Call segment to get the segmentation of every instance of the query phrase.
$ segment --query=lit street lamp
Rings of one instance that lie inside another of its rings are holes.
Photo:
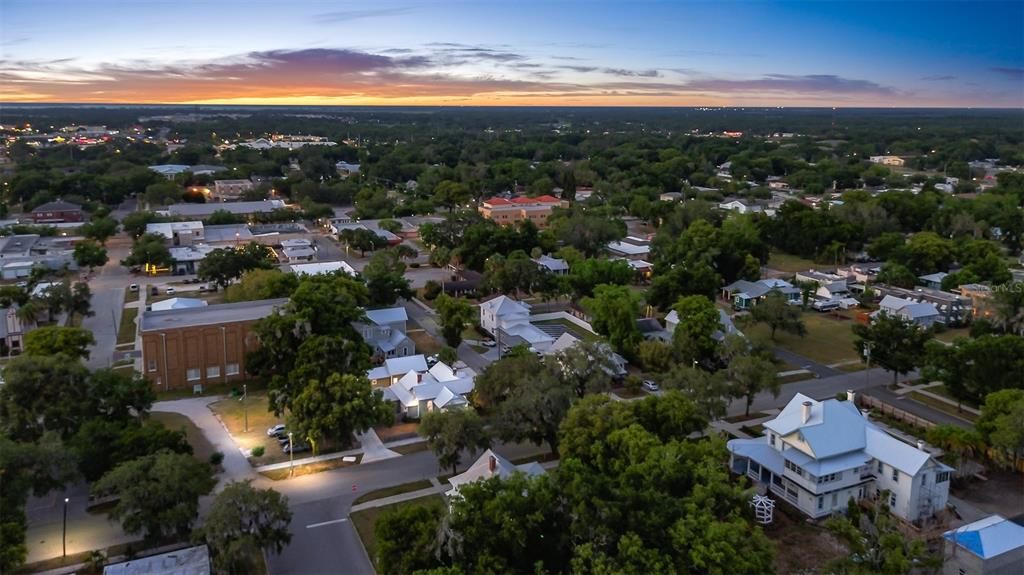
[[[65,497],[64,499],[63,518],[62,544],[63,557],[66,557],[66,539],[67,517],[67,513],[69,498]]]

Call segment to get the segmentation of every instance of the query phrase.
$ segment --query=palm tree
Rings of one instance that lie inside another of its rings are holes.
[[[1017,282],[998,287],[994,291],[993,300],[994,324],[1008,333],[1012,333],[1024,335],[1024,284]]]

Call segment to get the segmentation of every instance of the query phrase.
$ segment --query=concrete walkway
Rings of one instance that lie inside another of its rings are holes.
[[[216,450],[224,454],[222,465],[224,471],[219,475],[218,490],[228,482],[259,478],[225,427],[209,408],[209,404],[220,400],[223,396],[206,396],[177,400],[156,402],[151,411],[177,413],[190,418]]]
[[[385,447],[374,429],[371,428],[358,436],[363,453],[362,463],[366,463],[397,457],[401,455]]]
[[[352,506],[349,512],[350,513],[372,508],[382,507],[405,501],[426,497],[437,494],[444,494],[450,487],[439,485],[414,491],[381,498]]]

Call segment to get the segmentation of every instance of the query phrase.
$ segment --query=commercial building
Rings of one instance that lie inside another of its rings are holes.
[[[203,219],[209,217],[216,211],[225,211],[237,215],[247,216],[257,214],[268,214],[277,210],[290,208],[283,200],[262,200],[260,201],[247,201],[224,203],[205,203],[201,204],[189,203],[183,203],[170,205],[160,212],[168,216]]]
[[[253,182],[248,179],[228,179],[226,180],[215,180],[214,185],[213,198],[218,201],[230,201],[239,199],[244,194],[254,188]]]
[[[205,239],[204,227],[202,221],[184,221],[180,222],[172,222],[150,223],[146,225],[145,234],[160,235],[170,242],[170,245],[177,246],[186,246],[203,243]]]
[[[0,355],[4,356],[22,353],[24,347],[24,335],[36,326],[34,321],[25,322],[18,315],[18,310],[17,306],[13,304],[6,308],[0,309],[0,351]]]
[[[133,559],[123,562],[109,565],[104,568],[103,575],[211,575],[211,565],[207,545],[202,545],[151,556]]]
[[[798,393],[775,418],[764,423],[765,434],[760,438],[731,440],[726,444],[730,453],[730,467],[736,473],[746,475],[760,487],[781,497],[811,518],[820,518],[845,510],[850,499],[857,501],[865,499],[885,500],[893,514],[909,522],[923,522],[946,508],[952,468],[932,457],[921,442],[914,446],[905,443],[870,422],[857,408],[853,392],[848,392],[846,402],[835,399],[819,401]]]
[[[139,322],[142,339],[142,369],[144,375],[157,390],[200,388],[205,385],[238,381],[245,377],[245,355],[259,346],[252,327],[255,322],[274,313],[289,301],[283,298],[179,309],[143,312]]]
[[[650,241],[645,238],[633,236],[627,236],[623,240],[610,242],[605,248],[612,256],[629,260],[645,260],[650,254],[651,250]]]
[[[339,260],[337,261],[316,262],[300,264],[292,264],[289,266],[292,272],[299,276],[312,275],[317,275],[341,272],[351,276],[355,276],[356,272],[354,268],[346,262]]]
[[[568,202],[559,199],[549,195],[543,195],[535,198],[519,197],[508,199],[496,197],[485,200],[479,208],[479,212],[486,218],[503,225],[513,225],[525,220],[531,221],[537,228],[542,229],[547,228],[547,221],[555,207],[568,207]]]
[[[84,213],[80,205],[60,200],[48,202],[34,208],[31,212],[30,216],[35,224],[43,224],[73,222],[82,222],[85,218]]]

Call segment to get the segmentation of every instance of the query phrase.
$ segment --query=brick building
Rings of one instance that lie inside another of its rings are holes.
[[[214,200],[227,201],[240,199],[244,193],[254,188],[253,182],[248,179],[232,179],[228,180],[214,180]]]
[[[84,221],[84,213],[80,205],[60,200],[48,202],[41,205],[32,210],[31,215],[33,222],[37,224],[47,223],[79,222]]]
[[[155,389],[161,390],[189,388],[194,386],[239,381],[245,378],[245,355],[259,344],[251,330],[255,322],[274,313],[289,300],[284,298],[215,305],[194,308],[144,312],[141,318],[142,352],[142,368],[144,376],[151,381]]]
[[[494,221],[502,225],[512,225],[524,220],[530,220],[540,229],[546,228],[548,219],[554,207],[568,207],[568,202],[559,199],[548,195],[543,195],[535,198],[517,197],[509,200],[496,197],[485,200],[479,208],[479,212],[486,218]]]

